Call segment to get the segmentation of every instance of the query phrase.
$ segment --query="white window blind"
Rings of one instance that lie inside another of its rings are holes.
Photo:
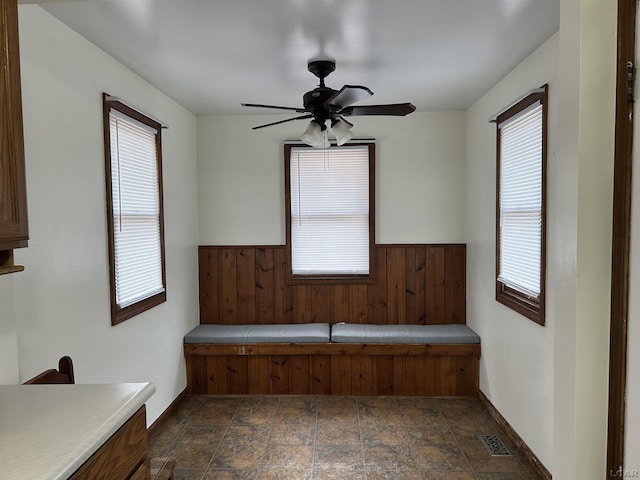
[[[118,307],[123,308],[164,291],[162,269],[158,157],[156,149],[156,130],[111,108],[109,115],[110,129],[111,175],[114,243],[115,280],[116,300]]]
[[[536,298],[540,296],[541,290],[540,273],[541,269],[542,221],[542,138],[543,108],[542,103],[538,102],[499,125],[500,131],[500,177],[499,192],[500,252],[498,281],[529,296]]]
[[[291,235],[292,267],[293,274],[312,275],[336,274],[341,275],[369,275],[369,149],[367,145],[323,148],[292,147],[290,158]]]

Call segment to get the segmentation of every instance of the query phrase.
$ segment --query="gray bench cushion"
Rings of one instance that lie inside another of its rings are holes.
[[[201,324],[184,336],[184,343],[242,344],[261,343],[321,343],[330,341],[330,328],[328,323],[310,323],[306,324],[263,324],[241,325]]]
[[[401,325],[397,324],[389,325],[361,324],[338,323],[331,326],[331,341],[339,343],[378,343],[401,344],[480,344],[480,337],[468,326],[459,324],[439,325]]]

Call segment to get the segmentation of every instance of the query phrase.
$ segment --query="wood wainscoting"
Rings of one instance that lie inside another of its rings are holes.
[[[466,324],[466,244],[420,244],[415,245],[376,245],[377,261],[377,279],[375,284],[349,285],[287,285],[285,279],[285,259],[286,251],[284,246],[199,246],[200,324],[224,324],[338,322],[389,324]]]
[[[189,393],[200,394],[271,394],[384,395],[414,396],[478,396],[480,344],[426,345],[352,344],[330,343],[326,344],[269,344],[235,345],[184,344],[187,367],[187,382]]]
[[[318,322],[334,324],[340,322],[383,324],[466,324],[466,246],[461,244],[376,245],[377,273],[375,283],[357,284],[287,285],[286,280],[285,246],[199,246],[200,324],[284,324]],[[329,344],[274,344],[240,345],[184,344],[189,393],[224,394],[284,394],[477,396],[480,345],[461,345]]]

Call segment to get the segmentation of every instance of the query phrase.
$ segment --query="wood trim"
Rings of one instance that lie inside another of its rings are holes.
[[[204,355],[209,356],[236,355],[243,356],[266,355],[322,355],[335,356],[356,355],[389,356],[397,355],[406,356],[475,356],[479,357],[481,353],[481,344],[359,344],[337,343],[302,343],[280,344],[268,343],[270,344],[184,344],[184,355]]]
[[[369,142],[353,141],[340,147],[332,146],[338,148],[356,145],[368,147],[369,165],[369,273],[365,275],[294,275],[292,271],[291,208],[291,197],[290,160],[292,148],[299,147],[310,148],[304,145],[284,143],[285,208],[286,240],[285,247],[286,253],[285,260],[286,284],[291,285],[332,285],[339,284],[344,285],[375,284],[377,274],[377,261],[375,237],[375,162],[376,156],[375,151],[376,147],[375,142]]]
[[[185,388],[171,403],[153,423],[147,428],[148,436],[150,438],[161,429],[167,420],[173,415],[174,415],[187,394],[187,388]]]
[[[529,465],[539,477],[547,480],[551,480],[552,476],[548,469],[544,466],[534,453],[508,422],[501,414],[481,390],[479,390],[478,395],[481,402],[487,409],[489,413],[508,438],[523,455]]]
[[[627,62],[632,62],[635,66],[635,30],[637,10],[636,0],[618,0],[618,37],[614,169],[612,251],[610,332],[608,433],[607,442],[607,472],[616,472],[620,467],[624,468],[625,424],[625,402],[627,371],[627,354],[628,334],[627,330],[629,287],[629,257],[631,237],[632,172],[633,156],[633,86],[629,92]]]
[[[161,124],[125,104],[111,98],[107,93],[103,93],[103,127],[105,166],[108,244],[111,304],[111,322],[114,326],[162,303],[166,302],[166,275],[163,198]],[[160,248],[160,257],[163,291],[122,308],[117,305],[116,296],[115,250],[115,238],[113,222],[112,184],[111,165],[111,158],[110,125],[109,112],[112,108],[132,118],[157,130],[155,137],[156,143],[156,152],[159,212]]]
[[[496,127],[496,227],[495,237],[496,241],[495,276],[495,299],[500,303],[542,326],[545,324],[546,256],[546,232],[547,160],[547,128],[548,106],[548,84],[541,86],[542,91],[537,91],[528,95],[497,116]],[[522,292],[512,288],[498,280],[501,256],[500,245],[501,232],[500,225],[500,191],[501,167],[501,135],[500,124],[516,115],[537,102],[542,105],[542,203],[541,208],[542,212],[540,282],[540,294],[538,298],[529,297]]]

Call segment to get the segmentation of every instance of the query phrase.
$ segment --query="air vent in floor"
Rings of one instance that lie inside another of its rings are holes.
[[[480,435],[479,437],[481,441],[492,457],[493,456],[512,456],[512,453],[508,449],[501,439],[496,435]]]

